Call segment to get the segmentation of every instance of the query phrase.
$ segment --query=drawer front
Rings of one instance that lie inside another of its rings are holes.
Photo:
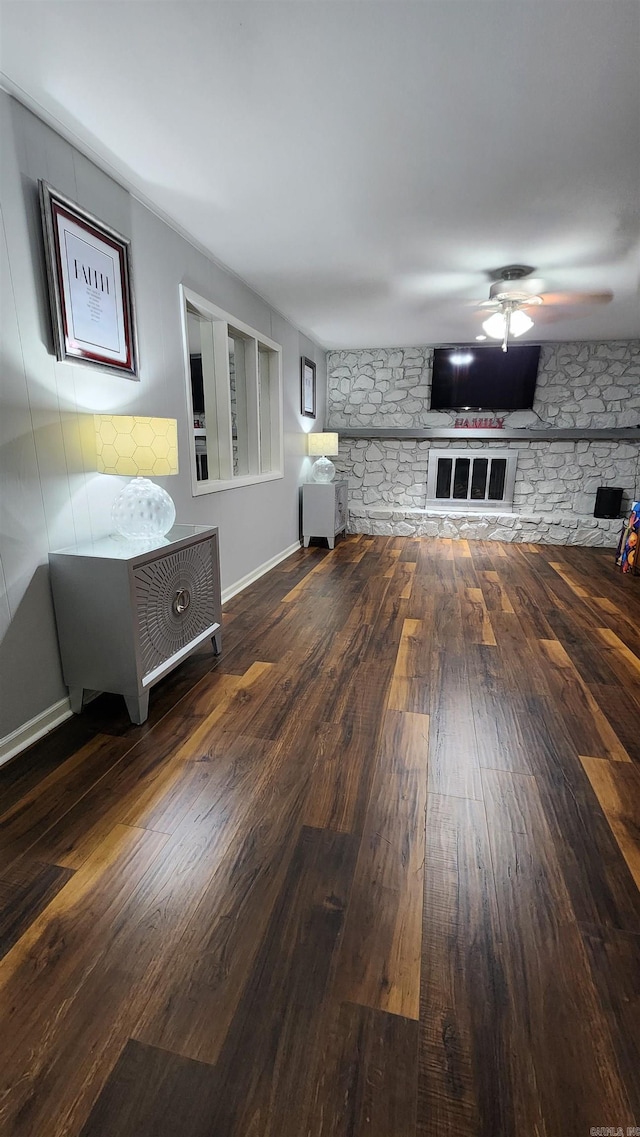
[[[213,625],[220,622],[217,545],[215,541],[207,539],[136,567],[133,572],[141,677],[147,675]]]
[[[338,532],[346,526],[347,518],[347,485],[336,486],[335,513],[335,531]]]

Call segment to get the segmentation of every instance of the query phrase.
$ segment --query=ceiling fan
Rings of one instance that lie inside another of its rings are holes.
[[[502,340],[502,350],[507,352],[509,337],[518,337],[531,328],[535,323],[527,311],[544,305],[545,309],[562,306],[569,307],[586,304],[607,303],[613,298],[613,292],[542,292],[537,289],[543,282],[530,278],[535,268],[525,265],[516,264],[503,267],[492,274],[494,281],[490,288],[488,300],[477,305],[481,311],[489,310],[492,314],[483,322],[483,329],[490,337]]]

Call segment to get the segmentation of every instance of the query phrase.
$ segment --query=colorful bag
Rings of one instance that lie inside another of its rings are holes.
[[[621,569],[623,573],[638,571],[636,564],[640,565],[637,561],[638,543],[640,539],[640,500],[632,503],[630,515],[622,531],[617,552],[616,563]]]

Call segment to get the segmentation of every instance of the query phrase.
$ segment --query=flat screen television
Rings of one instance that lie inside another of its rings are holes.
[[[506,353],[499,347],[460,346],[449,348],[436,348],[434,352],[431,403],[431,410],[485,410],[506,411],[532,408],[540,353],[539,345],[510,346]]]

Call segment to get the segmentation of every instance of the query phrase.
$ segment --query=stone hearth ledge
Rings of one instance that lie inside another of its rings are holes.
[[[434,537],[548,544],[616,547],[623,524],[622,519],[604,519],[569,513],[550,515],[492,511],[488,512],[391,507],[386,507],[382,504],[366,506],[350,502],[348,533],[385,536]]]

